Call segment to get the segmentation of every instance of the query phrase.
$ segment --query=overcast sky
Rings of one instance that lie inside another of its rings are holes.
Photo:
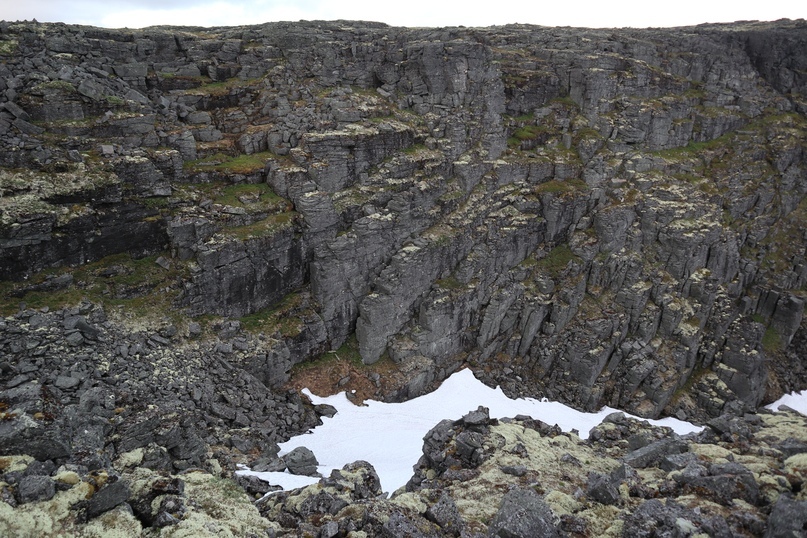
[[[331,20],[337,19],[379,21],[398,26],[485,26],[512,23],[527,23],[548,26],[620,27],[678,26],[712,22],[729,22],[739,20],[775,20],[781,18],[807,18],[807,2],[803,0],[737,0],[731,1],[691,0],[657,3],[646,0],[551,0],[461,1],[421,0],[100,0],[0,0],[0,19],[11,21],[36,19],[41,22],[62,22],[100,26],[138,28],[153,25],[187,25],[210,26],[255,24],[272,21]]]

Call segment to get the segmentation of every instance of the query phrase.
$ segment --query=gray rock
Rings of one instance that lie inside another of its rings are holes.
[[[16,493],[17,501],[22,504],[26,503],[49,500],[55,495],[55,486],[54,481],[48,476],[33,475],[22,477],[17,484],[17,489]]]
[[[519,477],[524,476],[528,471],[527,467],[523,465],[517,465],[513,466],[504,466],[500,467],[501,471],[506,474]]]
[[[446,535],[459,536],[464,526],[464,522],[454,501],[447,493],[443,492],[437,502],[426,509],[425,518],[439,526]]]
[[[191,338],[197,338],[202,334],[202,330],[201,325],[197,322],[193,321],[188,324],[188,333]]]
[[[473,411],[463,416],[461,420],[466,426],[473,427],[485,426],[490,423],[490,416],[488,408],[481,406],[475,411]]]
[[[76,330],[67,335],[65,340],[69,345],[74,346],[79,346],[84,342],[84,338],[80,332]]]
[[[333,470],[328,478],[321,481],[324,485],[333,485],[339,489],[347,488],[350,492],[351,498],[355,500],[372,499],[377,497],[382,494],[381,484],[377,473],[372,465],[365,461],[357,461],[346,465],[340,470]]]
[[[70,390],[76,388],[81,382],[81,380],[71,376],[60,376],[54,381],[54,385],[60,389],[65,390]]]
[[[106,485],[93,495],[84,505],[86,518],[91,519],[96,517],[129,500],[131,494],[128,482],[124,480],[118,480],[113,483]]]
[[[776,448],[782,452],[786,456],[784,457],[789,457],[793,455],[807,452],[807,443],[794,438],[788,438],[776,445]]]
[[[697,462],[698,459],[696,454],[688,452],[683,453],[667,455],[662,458],[658,467],[667,472],[684,469],[688,464]]]
[[[713,464],[708,469],[709,474],[705,476],[682,473],[675,479],[683,485],[685,492],[690,491],[697,492],[723,505],[730,506],[733,499],[740,499],[752,505],[756,505],[759,501],[760,495],[759,487],[752,472],[740,464],[734,463],[726,463],[724,464]]]
[[[385,538],[436,538],[446,536],[437,527],[425,520],[406,515],[400,512],[393,512],[383,526],[381,535]]]
[[[655,465],[665,456],[672,454],[678,454],[688,450],[687,443],[679,439],[669,438],[665,438],[650,444],[627,454],[623,459],[625,463],[635,468],[643,468]]]
[[[328,521],[321,527],[320,531],[319,538],[333,538],[339,534],[339,524],[334,521]]]
[[[631,514],[625,518],[622,535],[626,538],[649,538],[659,536],[686,536],[700,532],[715,538],[732,538],[733,535],[724,518],[717,516],[711,517],[701,515],[678,504],[671,500],[664,503],[656,499],[652,499],[643,503]]]
[[[14,419],[0,421],[0,454],[28,454],[41,461],[57,459],[70,455],[72,451],[70,435],[57,424],[49,427],[35,420],[26,415],[22,415]]]
[[[312,451],[304,447],[297,447],[283,457],[288,469],[291,474],[310,476],[318,476],[317,470],[318,462]]]
[[[537,493],[530,489],[517,488],[508,492],[504,497],[499,509],[488,528],[488,536],[503,538],[552,538],[561,536],[554,523],[554,517],[549,507]]]
[[[300,503],[298,510],[301,516],[306,518],[316,514],[328,514],[335,515],[341,510],[348,505],[347,500],[341,496],[334,495],[327,491],[321,491],[307,497]]]
[[[588,479],[586,490],[586,495],[597,502],[608,505],[613,505],[618,503],[620,499],[618,488],[619,482],[615,480],[610,476],[597,473],[591,473]]]
[[[328,404],[319,404],[314,406],[314,409],[317,415],[326,417],[331,418],[337,414],[336,408]]]
[[[804,536],[807,529],[807,501],[798,501],[785,493],[780,496],[774,505],[767,522],[767,527],[765,531],[764,538],[799,538]]]
[[[247,475],[241,475],[235,474],[235,480],[245,491],[251,495],[261,494],[262,495],[270,491],[275,491],[283,488],[273,487],[267,482],[255,476]]]

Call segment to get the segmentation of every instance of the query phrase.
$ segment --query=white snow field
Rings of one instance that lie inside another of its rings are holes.
[[[387,403],[369,400],[362,406],[353,405],[343,393],[328,397],[319,397],[303,390],[314,404],[330,404],[339,412],[332,418],[322,417],[323,424],[310,432],[293,438],[280,445],[282,455],[299,446],[304,446],[313,451],[319,463],[318,472],[327,477],[333,469],[341,469],[345,464],[360,460],[370,462],[378,473],[383,491],[392,492],[404,485],[413,474],[413,468],[422,454],[423,436],[442,419],[457,419],[480,406],[489,407],[491,419],[527,415],[552,425],[556,424],[564,431],[577,430],[581,438],[587,438],[590,430],[616,409],[606,407],[595,413],[581,412],[559,403],[532,399],[509,399],[500,388],[492,389],[476,379],[470,370],[464,369],[447,378],[436,391],[402,403]],[[292,475],[286,472],[258,472],[242,469],[237,473],[257,476],[273,485],[278,485],[287,490],[318,482],[317,478]],[[680,435],[701,430],[698,426],[672,418],[647,421],[653,424],[667,426]]]
[[[773,403],[765,407],[776,412],[781,404],[797,411],[802,414],[807,415],[807,390],[787,394],[783,396],[778,400]]]

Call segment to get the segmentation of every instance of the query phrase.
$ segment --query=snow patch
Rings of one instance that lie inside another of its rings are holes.
[[[345,464],[360,460],[370,462],[378,473],[383,490],[392,492],[406,484],[413,474],[413,468],[422,454],[423,436],[442,419],[458,419],[481,405],[489,408],[491,418],[502,418],[526,415],[550,424],[556,424],[564,431],[577,430],[584,440],[592,428],[601,423],[604,417],[619,410],[606,407],[595,413],[585,413],[556,402],[531,399],[509,399],[500,388],[490,388],[475,378],[470,369],[458,371],[443,382],[436,391],[402,403],[388,403],[369,400],[362,406],[356,406],[342,393],[327,397],[318,397],[306,389],[302,391],[316,404],[329,404],[338,410],[333,418],[322,417],[323,424],[307,434],[297,436],[280,445],[282,455],[299,446],[305,446],[314,452],[319,463],[318,472],[327,477],[333,469],[341,469]],[[292,489],[318,482],[318,478],[297,476],[284,472],[256,472],[241,469],[238,474],[252,475],[285,489]],[[672,418],[647,421],[653,424],[669,427],[681,435],[701,430],[698,426]]]

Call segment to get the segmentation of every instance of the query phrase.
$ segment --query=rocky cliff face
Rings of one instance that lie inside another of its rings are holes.
[[[276,451],[275,442],[315,425],[317,413],[292,388],[307,382],[323,390],[354,389],[358,398],[401,399],[418,395],[463,365],[512,394],[547,397],[590,410],[608,404],[648,417],[670,414],[697,420],[750,410],[784,392],[807,388],[805,303],[807,224],[807,27],[803,21],[714,25],[664,30],[595,30],[530,27],[408,29],[341,21],[220,28],[153,28],[135,31],[33,23],[0,23],[0,295],[0,454],[31,454],[49,469],[9,460],[1,494],[12,503],[41,499],[52,465],[103,488],[85,476],[92,469],[146,468],[165,473],[203,466],[211,471]],[[133,477],[103,495],[89,518],[133,497],[171,495],[172,510],[135,509],[145,526],[171,525],[185,503],[178,485],[150,483],[145,476]],[[261,508],[293,526],[321,524],[277,503]],[[414,501],[434,512],[428,521],[461,532],[448,500],[443,523],[429,496]],[[620,480],[594,476],[591,495],[603,502]],[[722,467],[689,478],[710,483],[745,472]],[[652,506],[654,518],[691,518],[689,512]],[[520,506],[547,507],[526,493],[509,500],[512,512]],[[506,529],[508,516],[491,513],[483,523]],[[389,527],[395,514],[386,513],[367,532]],[[761,529],[750,519],[719,530]],[[643,537],[639,515],[624,524]],[[771,507],[774,497],[743,502]],[[713,523],[687,520],[702,530]]]
[[[377,389],[367,395],[392,399],[416,395],[464,363],[512,393],[554,398],[588,410],[609,404],[648,417],[668,414],[700,419],[719,415],[730,401],[752,408],[784,391],[804,388],[805,226],[807,222],[805,22],[780,21],[661,30],[594,30],[529,27],[406,29],[354,22],[279,23],[233,28],[153,28],[135,31],[33,23],[0,23],[0,245],[5,311],[25,323],[48,307],[63,318],[99,307],[103,323],[130,319],[121,344],[170,332],[168,344],[179,353],[200,336],[235,369],[275,390],[287,381],[292,367],[333,351],[357,349],[365,365],[382,364],[369,378]],[[9,337],[1,344],[10,375],[36,351]]]

